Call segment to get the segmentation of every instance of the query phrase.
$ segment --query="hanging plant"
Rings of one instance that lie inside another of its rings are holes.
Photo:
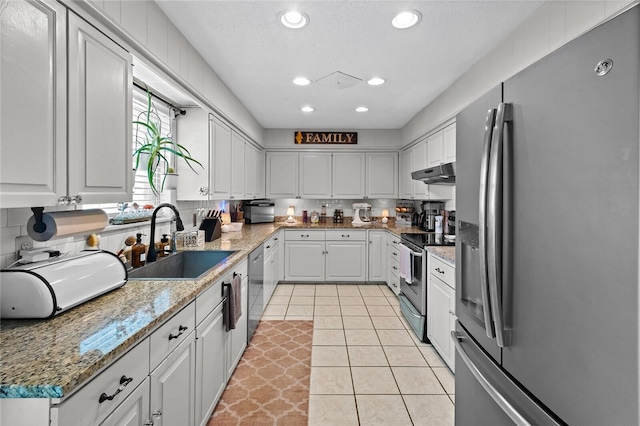
[[[147,109],[139,114],[133,123],[136,127],[135,137],[136,143],[136,149],[133,154],[136,170],[141,166],[146,166],[147,176],[151,189],[155,196],[159,196],[164,189],[166,177],[171,168],[168,157],[172,153],[177,159],[182,158],[191,169],[197,174],[193,166],[195,163],[204,169],[201,163],[192,157],[188,150],[182,145],[176,143],[170,135],[162,136],[162,122],[152,101],[152,93],[147,89]],[[161,177],[158,189],[156,177],[159,173]]]

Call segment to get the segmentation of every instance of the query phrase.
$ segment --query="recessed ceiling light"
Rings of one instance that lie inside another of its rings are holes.
[[[305,106],[301,108],[301,111],[306,112],[313,112],[314,110],[314,108],[309,106]]]
[[[412,10],[407,10],[409,11],[404,11],[397,14],[392,20],[392,24],[395,28],[402,29],[406,29],[411,27],[417,24],[421,19],[421,15],[419,12]]]
[[[308,16],[305,13],[296,11],[289,11],[287,12],[283,12],[280,16],[280,20],[283,25],[289,28],[298,29],[303,27],[308,24],[309,20]]]
[[[310,84],[310,80],[306,78],[302,77],[298,77],[293,80],[294,85],[305,86]]]
[[[354,109],[358,112],[367,112],[368,110],[368,108],[364,106],[361,106]]]
[[[367,81],[367,83],[370,85],[375,86],[381,85],[385,83],[385,79],[378,77],[374,77]]]

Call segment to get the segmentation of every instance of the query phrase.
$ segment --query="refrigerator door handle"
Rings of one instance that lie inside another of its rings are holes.
[[[489,292],[493,320],[495,329],[497,345],[502,348],[509,345],[505,335],[505,328],[504,315],[501,298],[503,281],[502,267],[503,263],[503,214],[503,180],[505,176],[503,172],[503,151],[505,122],[512,120],[511,104],[499,103],[496,115],[496,123],[494,127],[492,141],[489,168],[487,199],[487,257]]]
[[[485,330],[488,337],[494,338],[495,334],[491,314],[491,306],[489,294],[487,251],[486,241],[487,213],[487,189],[491,146],[492,132],[495,123],[496,113],[496,109],[490,109],[487,113],[485,127],[482,156],[480,170],[479,195],[479,249],[480,277],[481,292]]]
[[[489,395],[515,424],[519,426],[532,426],[509,402],[490,382],[477,367],[473,362],[461,344],[462,336],[457,335],[455,331],[451,331],[451,337],[460,357],[476,379]]]

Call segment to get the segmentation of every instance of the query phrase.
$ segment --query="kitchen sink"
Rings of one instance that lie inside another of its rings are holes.
[[[129,279],[136,280],[194,280],[198,279],[233,255],[237,251],[213,250],[208,251],[182,251],[157,260],[157,261],[136,269],[129,271],[128,275]]]

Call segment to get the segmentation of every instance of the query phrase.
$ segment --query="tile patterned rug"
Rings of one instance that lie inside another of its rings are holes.
[[[261,321],[250,343],[231,378],[207,426],[233,426],[237,425],[266,426],[298,426],[307,424],[308,414],[313,328],[313,321],[293,321]]]

